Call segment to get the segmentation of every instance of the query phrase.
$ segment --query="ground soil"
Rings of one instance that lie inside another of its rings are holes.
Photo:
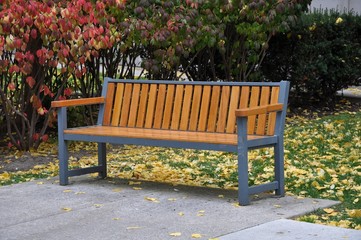
[[[57,157],[56,155],[49,155],[45,156],[37,154],[33,155],[28,152],[19,152],[12,149],[8,149],[7,144],[0,136],[0,174],[4,172],[9,172],[29,170],[30,169],[37,165],[46,164],[54,162]],[[334,114],[335,112],[344,111],[356,112],[361,110],[361,102],[341,102],[337,108],[328,106],[318,107],[313,106],[315,105],[309,105],[309,107],[295,108],[290,111],[288,115],[289,116],[297,115],[306,117],[307,118],[314,118]],[[75,152],[71,152],[70,155],[79,159],[81,156],[93,154],[91,152],[84,150]]]

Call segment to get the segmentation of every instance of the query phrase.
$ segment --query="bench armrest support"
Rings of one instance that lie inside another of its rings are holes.
[[[84,105],[101,104],[105,103],[105,98],[103,97],[95,97],[91,98],[73,99],[66,100],[54,101],[52,101],[51,106],[55,108],[62,107],[79,106]]]
[[[244,117],[261,114],[265,114],[271,112],[272,112],[282,111],[283,107],[283,104],[270,104],[270,105],[255,107],[248,108],[242,109],[236,109],[235,113],[236,115],[236,117]]]

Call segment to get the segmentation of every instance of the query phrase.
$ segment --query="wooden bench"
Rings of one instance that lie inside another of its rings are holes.
[[[52,107],[58,108],[58,126],[60,173],[60,185],[68,185],[68,177],[89,173],[98,172],[100,177],[106,177],[106,143],[117,144],[128,144],[224,151],[238,153],[238,198],[241,205],[249,205],[249,195],[267,191],[275,190],[276,195],[284,196],[284,157],[283,136],[289,88],[289,82],[285,81],[274,83],[265,82],[261,83],[199,82],[136,80],[118,80],[105,78],[101,97],[58,101],[52,101]],[[260,185],[248,187],[248,149],[274,147],[275,156],[274,163],[275,174],[274,181]],[[68,150],[67,145],[69,141],[86,141],[98,143],[98,166],[72,170],[68,170]],[[67,107],[100,103],[100,107],[97,125],[77,128],[67,128]]]

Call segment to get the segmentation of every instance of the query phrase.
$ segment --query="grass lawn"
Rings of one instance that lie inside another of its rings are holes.
[[[361,230],[361,111],[357,112],[347,112],[310,120],[303,117],[293,117],[287,120],[285,135],[285,169],[287,194],[302,197],[320,198],[338,200],[343,203],[333,208],[323,209],[299,218],[299,220]],[[220,152],[133,146],[125,146],[122,148],[110,149],[108,156],[108,177],[114,177],[158,181],[182,184],[236,189],[237,185],[237,159],[235,154]],[[255,184],[272,179],[273,174],[272,161],[273,149],[263,149],[250,152],[250,183]],[[5,172],[0,175],[0,185],[26,181],[36,178],[42,178],[56,175],[58,168],[56,163],[50,163],[46,165],[39,165],[29,171],[21,172]],[[72,156],[70,160],[73,167],[94,165],[97,159],[95,155],[86,155],[78,159]],[[70,148],[75,152],[81,149],[96,149],[94,144],[77,143]],[[55,143],[46,143],[35,154],[43,154]]]

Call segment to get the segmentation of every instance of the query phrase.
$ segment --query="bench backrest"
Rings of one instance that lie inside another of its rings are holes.
[[[283,103],[287,106],[288,90],[288,82],[272,83],[239,83],[217,82],[191,82],[169,81],[137,80],[118,80],[107,78],[106,77],[102,95],[106,97],[106,101],[105,105],[101,110],[100,118],[98,120],[98,124],[113,126],[149,128],[158,129],[193,131],[215,132],[222,133],[236,133],[236,124],[235,109],[266,105],[272,103]],[[271,113],[249,117],[248,130],[248,134],[267,135],[273,135],[276,127],[276,118],[283,118],[281,114]]]

